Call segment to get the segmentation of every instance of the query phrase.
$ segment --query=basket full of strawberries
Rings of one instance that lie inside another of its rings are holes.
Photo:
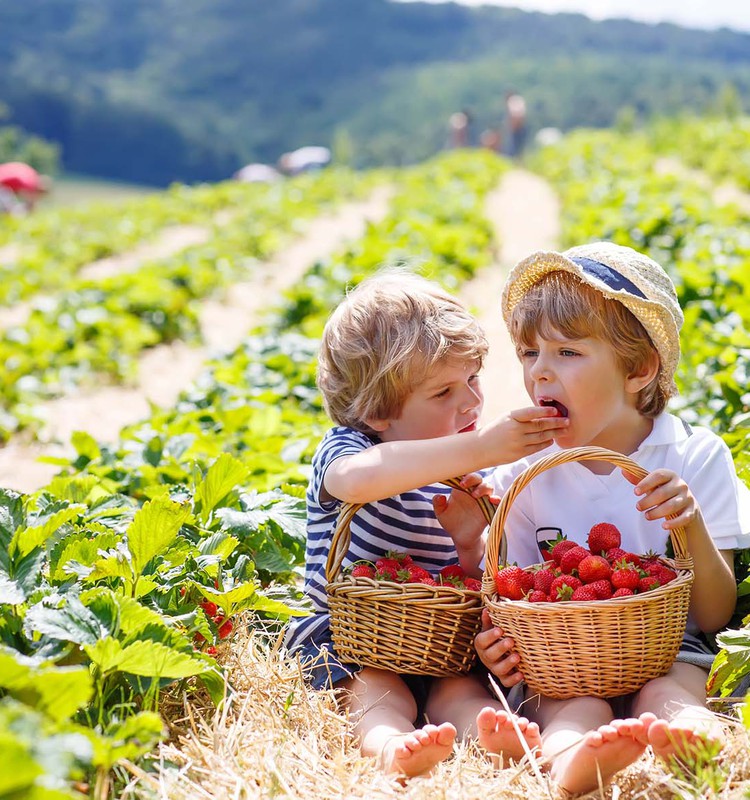
[[[327,564],[327,590],[333,646],[340,661],[377,667],[403,673],[443,676],[466,673],[472,668],[476,658],[474,639],[481,627],[482,597],[480,580],[466,575],[458,565],[451,565],[434,574],[419,566],[408,554],[390,551],[375,561],[358,561],[342,570],[342,564],[349,547],[351,519],[361,506],[347,505],[342,508]],[[494,507],[486,497],[478,501],[488,523],[494,515]],[[444,482],[453,488],[461,488],[457,480],[452,479]]]
[[[546,561],[526,568],[498,564],[499,547],[508,510],[516,496],[536,475],[559,464],[575,460],[608,461],[642,478],[647,472],[628,457],[601,448],[589,447],[560,451],[536,462],[515,480],[501,502],[490,528],[483,588],[484,600],[493,623],[514,639],[524,677],[531,690],[556,699],[584,696],[612,697],[638,690],[649,680],[667,673],[677,655],[684,634],[693,577],[692,562],[686,550],[684,531],[678,527],[669,534],[676,557],[670,558],[653,553],[637,554],[623,549],[620,531],[612,524],[604,521],[590,528],[585,546],[561,537],[550,547]]]

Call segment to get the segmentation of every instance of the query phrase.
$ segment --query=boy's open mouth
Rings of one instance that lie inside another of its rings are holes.
[[[557,411],[557,415],[561,417],[568,417],[568,409],[563,404],[556,400],[548,399],[542,399],[538,402],[541,406],[554,407]]]
[[[478,423],[474,422],[469,425],[463,428],[459,431],[459,433],[466,432],[470,432],[476,430],[477,424]]]

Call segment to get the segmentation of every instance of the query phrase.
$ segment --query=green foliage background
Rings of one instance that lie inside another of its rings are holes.
[[[275,162],[282,152],[302,145],[350,142],[354,167],[412,163],[432,155],[445,144],[448,115],[461,107],[472,110],[475,139],[484,127],[503,125],[504,92],[514,86],[528,98],[531,128],[611,125],[625,106],[643,117],[689,108],[698,113],[716,107],[723,87],[731,83],[743,108],[750,108],[750,35],[727,31],[693,31],[670,25],[650,26],[622,20],[595,22],[576,14],[545,15],[506,8],[363,0],[143,0],[36,0],[32,3],[0,3],[1,54],[0,99],[10,109],[8,122],[60,145],[65,170],[162,186],[171,181],[221,180],[248,161]]]

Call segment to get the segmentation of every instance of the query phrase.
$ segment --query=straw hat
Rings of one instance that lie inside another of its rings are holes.
[[[649,335],[660,357],[661,367],[658,381],[670,395],[676,391],[673,379],[680,357],[679,331],[684,319],[672,281],[662,267],[650,258],[632,249],[609,242],[597,242],[571,248],[563,252],[539,251],[519,262],[510,273],[502,294],[502,312],[506,325],[510,325],[513,310],[524,295],[546,274],[557,271],[570,272],[607,298],[617,300],[628,308],[641,323]]]

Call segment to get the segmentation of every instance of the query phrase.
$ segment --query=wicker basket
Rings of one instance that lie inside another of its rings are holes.
[[[482,600],[480,591],[464,590],[445,585],[407,584],[340,575],[340,568],[350,544],[350,522],[362,505],[345,504],[341,510],[326,566],[327,589],[333,645],[338,658],[344,662],[376,667],[406,674],[445,676],[469,672],[475,661],[474,637],[481,627]],[[477,501],[488,522],[493,518],[495,508],[486,497]],[[449,479],[442,483],[460,490],[459,479]]]
[[[664,586],[634,596],[595,601],[533,603],[508,600],[497,595],[494,580],[498,571],[499,549],[508,512],[517,495],[537,475],[555,466],[575,461],[596,460],[609,462],[642,478],[648,473],[630,458],[603,448],[583,447],[561,451],[541,459],[517,477],[501,501],[490,528],[483,585],[483,598],[492,622],[514,639],[520,659],[519,668],[532,692],[556,699],[565,699],[579,696],[614,697],[638,690],[649,680],[667,673],[676,658],[685,629],[693,577],[693,563],[687,552],[684,529],[678,528],[670,533],[675,559],[661,559],[678,572],[678,577]]]

